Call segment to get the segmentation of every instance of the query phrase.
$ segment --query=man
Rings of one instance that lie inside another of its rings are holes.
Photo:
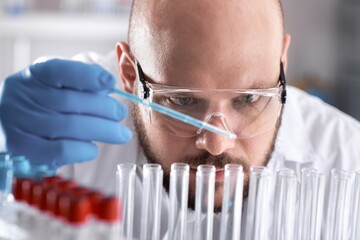
[[[358,122],[320,101],[292,87],[286,88],[284,74],[288,65],[287,56],[291,36],[284,34],[281,4],[275,0],[200,1],[196,0],[171,1],[137,0],[133,6],[129,31],[129,43],[121,42],[116,45],[118,73],[123,89],[144,98],[188,114],[237,134],[238,139],[232,139],[203,130],[197,131],[142,107],[120,100],[130,107],[132,113],[120,124],[116,123],[125,117],[127,109],[108,95],[115,82],[111,75],[94,65],[86,65],[75,62],[55,60],[31,66],[28,70],[11,76],[5,81],[0,108],[1,120],[7,139],[7,146],[10,151],[28,156],[34,163],[46,163],[55,168],[61,167],[58,172],[78,179],[82,183],[107,191],[114,191],[116,164],[122,162],[142,163],[149,162],[161,163],[167,179],[172,162],[184,162],[190,164],[192,170],[190,176],[190,206],[194,203],[195,180],[195,169],[200,164],[214,164],[218,169],[215,207],[220,208],[222,195],[221,172],[226,163],[241,163],[247,173],[251,165],[265,165],[273,170],[287,166],[297,171],[304,167],[314,167],[327,174],[334,167],[347,170],[360,169],[359,161],[360,127]],[[106,62],[104,58],[89,55],[82,60],[98,63],[111,72],[113,65]],[[94,145],[93,141],[118,144],[128,142],[132,134],[125,126],[135,130],[137,134],[127,145]],[[251,88],[261,93],[270,93],[269,97],[259,94],[245,92]],[[182,94],[173,94],[175,88]],[[95,161],[77,164],[96,158]],[[248,181],[248,174],[245,178],[246,186]]]

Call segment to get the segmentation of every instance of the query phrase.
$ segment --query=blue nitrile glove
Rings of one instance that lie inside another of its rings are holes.
[[[97,146],[91,141],[96,141],[119,144],[128,142],[132,136],[131,130],[117,123],[127,115],[127,107],[107,95],[116,82],[113,76],[98,65],[93,65],[72,61],[55,59],[46,62],[33,65],[21,72],[10,76],[5,80],[0,101],[0,120],[6,136],[6,142],[8,150],[15,154],[25,155],[34,164],[46,164],[52,169],[67,164],[82,162],[96,158],[98,151]]]

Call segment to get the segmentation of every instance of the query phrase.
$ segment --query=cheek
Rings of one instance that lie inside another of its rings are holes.
[[[242,153],[238,153],[234,156],[240,156],[245,157],[245,160],[248,161],[249,166],[255,165],[259,166],[265,164],[267,160],[266,157],[271,153],[273,144],[274,142],[274,138],[275,130],[265,134],[249,139],[238,141],[238,142],[235,148],[238,150],[241,149]]]
[[[160,163],[163,164],[169,169],[171,164],[179,161],[194,145],[193,138],[183,138],[174,136],[163,132],[155,128],[152,128],[149,123],[147,130],[148,137],[150,141],[152,150],[159,158],[162,162]]]

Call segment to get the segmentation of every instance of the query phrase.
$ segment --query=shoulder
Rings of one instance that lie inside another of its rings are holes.
[[[279,139],[282,143],[286,142],[287,147],[293,150],[287,153],[292,157],[296,158],[295,154],[301,156],[301,161],[306,161],[304,158],[323,165],[328,165],[329,168],[336,167],[347,169],[354,165],[355,161],[360,155],[360,122],[337,109],[325,103],[319,99],[310,95],[299,89],[292,87],[288,87],[288,100],[285,106],[281,126],[279,132]],[[360,163],[357,167],[360,169]]]
[[[285,115],[292,114],[298,114],[297,116],[302,117],[298,120],[303,122],[305,128],[308,129],[318,130],[317,133],[320,134],[325,134],[332,133],[338,136],[344,135],[351,136],[356,136],[356,134],[348,134],[350,130],[355,131],[354,133],[360,133],[360,124],[357,120],[346,114],[342,112],[336,108],[324,102],[318,98],[310,95],[303,91],[294,87],[289,87],[288,96],[288,102],[285,107]]]

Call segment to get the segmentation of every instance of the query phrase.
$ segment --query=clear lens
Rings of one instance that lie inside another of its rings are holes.
[[[167,91],[154,91],[150,97],[150,101],[190,116],[199,120],[218,126],[234,133],[241,139],[249,138],[263,134],[275,128],[279,115],[282,106],[279,100],[278,94],[262,92],[242,93],[234,91]],[[152,110],[149,118],[153,126],[159,129],[178,136],[185,137],[195,136],[199,129],[188,124],[179,121]],[[221,116],[213,113],[221,112]]]

